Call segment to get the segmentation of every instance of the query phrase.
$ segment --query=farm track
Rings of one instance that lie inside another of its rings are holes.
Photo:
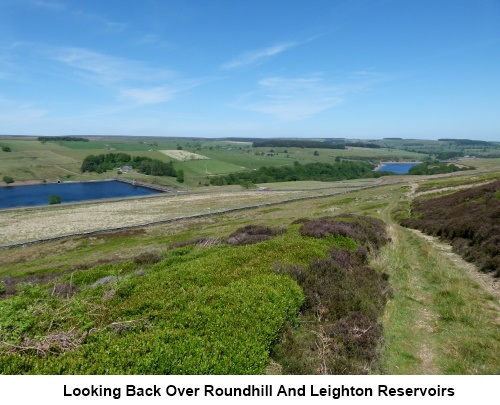
[[[486,374],[500,371],[493,366],[492,354],[499,351],[499,283],[490,276],[478,272],[476,268],[451,251],[450,246],[420,232],[402,227],[392,219],[391,213],[398,204],[398,198],[393,198],[380,214],[387,224],[392,243],[384,249],[376,262],[376,266],[389,274],[394,296],[387,305],[383,322],[384,326],[383,371],[388,374]],[[417,196],[415,182],[404,199],[411,199]],[[453,296],[456,300],[443,307],[443,297]],[[488,348],[484,343],[486,339],[491,339]],[[463,357],[468,352],[474,353]]]

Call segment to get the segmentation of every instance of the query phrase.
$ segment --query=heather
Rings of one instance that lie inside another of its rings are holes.
[[[500,180],[488,184],[460,191],[441,197],[418,200],[413,203],[411,208],[412,216],[402,221],[402,225],[420,230],[426,233],[448,241],[452,244],[453,250],[463,256],[466,260],[475,264],[481,271],[493,273],[495,277],[500,277]]]
[[[392,292],[387,275],[376,271],[368,265],[368,252],[377,253],[379,248],[388,241],[385,232],[385,224],[381,221],[370,217],[355,215],[341,215],[309,220],[303,219],[294,222],[300,225],[300,234],[307,238],[334,240],[340,237],[346,237],[356,242],[348,247],[339,247],[332,244],[328,256],[323,258],[314,258],[306,265],[280,265],[275,267],[275,271],[280,274],[288,274],[303,288],[305,299],[298,324],[288,326],[279,345],[274,348],[273,357],[283,368],[285,374],[365,374],[377,369],[378,351],[382,337],[382,326],[379,320],[387,300]]]

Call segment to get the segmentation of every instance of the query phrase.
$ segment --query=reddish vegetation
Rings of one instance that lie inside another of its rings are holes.
[[[385,225],[382,221],[368,217],[353,215],[340,215],[311,220],[301,219],[294,222],[302,224],[300,231],[302,235],[320,238],[330,235],[340,235],[352,238],[358,242],[358,247],[353,251],[345,248],[341,249],[332,246],[329,257],[312,259],[307,267],[299,265],[275,265],[275,272],[288,274],[303,288],[305,299],[302,313],[307,319],[308,331],[303,334],[287,330],[279,347],[275,348],[273,356],[282,366],[285,374],[363,374],[376,367],[377,351],[382,335],[382,327],[379,322],[379,318],[392,291],[386,274],[380,274],[367,265],[368,253],[367,247],[374,253],[388,240],[385,233]],[[313,341],[302,336],[310,336],[311,331],[317,338]]]
[[[271,239],[276,236],[285,233],[287,229],[276,228],[272,228],[264,226],[256,225],[250,225],[240,228],[231,234],[230,234],[226,242],[231,245],[245,245],[252,244],[260,242]]]
[[[461,191],[441,197],[417,201],[412,206],[412,213],[414,217],[403,220],[402,225],[418,229],[426,233],[451,242],[453,249],[468,261],[476,264],[481,271],[494,273],[494,277],[500,277],[500,180],[489,184]]]
[[[385,226],[383,222],[377,219],[369,217],[352,214],[342,214],[337,216],[327,217],[311,220],[307,220],[299,219],[293,223],[304,223],[300,229],[301,234],[305,236],[311,236],[319,238],[329,235],[339,235],[352,238],[362,245],[374,250],[378,249],[387,242],[385,231]]]

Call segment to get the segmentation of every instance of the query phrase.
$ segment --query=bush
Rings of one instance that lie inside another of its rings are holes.
[[[240,228],[231,234],[225,242],[231,245],[245,245],[258,243],[264,241],[271,239],[275,236],[285,233],[286,229],[277,228],[273,228],[257,225],[250,225]]]
[[[14,179],[12,177],[8,176],[3,176],[3,181],[8,184],[10,184],[14,182]]]
[[[375,251],[387,242],[387,237],[385,231],[385,224],[381,221],[377,219],[353,214],[343,214],[332,217],[324,217],[307,221],[301,219],[294,222],[303,224],[300,229],[300,233],[305,236],[309,236],[317,238],[327,237],[329,235],[339,235],[353,239],[357,242],[373,251]]]
[[[2,146],[2,151],[7,152],[11,152],[11,148],[8,146]]]
[[[57,204],[61,204],[62,200],[60,196],[56,195],[50,195],[49,198],[49,204],[52,205]]]
[[[149,265],[157,263],[163,260],[163,256],[160,254],[156,252],[144,252],[134,257],[133,261],[137,264],[142,265]]]
[[[282,367],[283,374],[364,374],[375,367],[378,347],[382,336],[382,328],[378,320],[392,291],[386,274],[381,274],[366,265],[369,249],[359,244],[354,250],[332,246],[329,257],[311,259],[308,268],[300,265],[274,265],[274,271],[279,274],[287,274],[302,287],[306,298],[302,310],[302,316],[307,327],[286,327],[281,344],[273,348],[272,356]],[[388,240],[385,235],[384,223],[369,217],[345,216],[327,217],[314,220],[297,219],[296,223],[303,224],[299,231],[305,236],[322,238],[332,234],[339,234],[355,238],[359,242],[368,243],[375,251]]]

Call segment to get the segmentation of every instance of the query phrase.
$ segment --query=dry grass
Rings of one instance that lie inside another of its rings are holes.
[[[135,199],[128,199],[98,203],[85,203],[24,209],[5,210],[0,212],[0,246],[27,242],[40,239],[122,227],[139,225],[202,214],[206,214],[225,211],[229,209],[242,208],[261,204],[277,202],[316,195],[324,195],[334,192],[345,192],[346,190],[325,189],[313,192],[304,190],[263,192],[242,190],[231,192],[188,194],[166,194]]]

